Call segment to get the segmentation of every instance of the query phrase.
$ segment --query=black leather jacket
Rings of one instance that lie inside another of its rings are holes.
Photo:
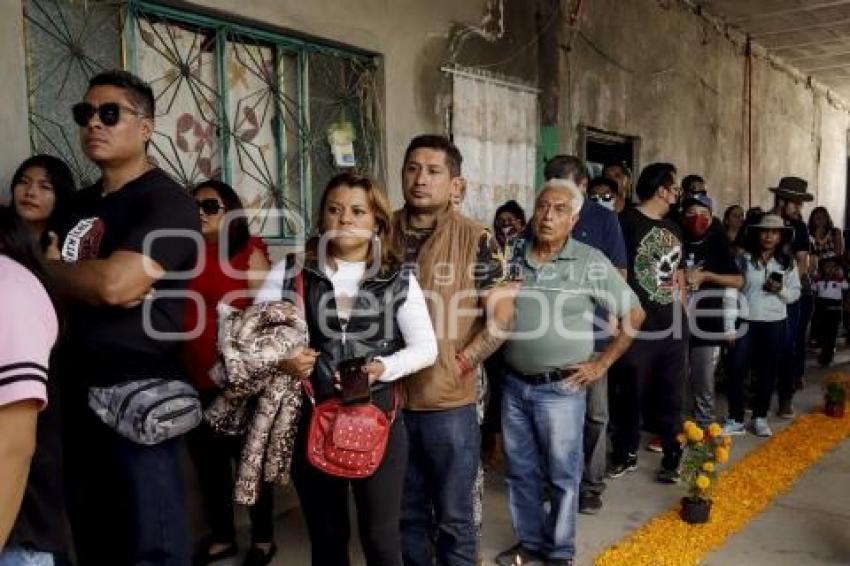
[[[406,300],[409,282],[409,272],[398,270],[385,270],[364,280],[353,303],[348,324],[343,329],[337,316],[333,285],[315,261],[307,260],[303,270],[305,317],[308,325],[310,346],[321,354],[317,359],[311,379],[316,395],[316,400],[320,401],[336,394],[333,384],[338,364],[344,360],[356,357],[369,357],[389,355],[406,346],[396,321],[396,316],[400,307]],[[373,400],[380,406],[387,408],[390,403],[390,384],[377,382],[372,385]],[[284,288],[292,288],[291,277]]]

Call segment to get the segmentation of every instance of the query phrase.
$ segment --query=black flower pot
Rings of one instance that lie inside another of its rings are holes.
[[[845,403],[843,400],[839,402],[829,401],[825,402],[825,414],[831,417],[838,418],[843,418],[845,413]]]
[[[710,515],[712,502],[708,500],[693,499],[686,497],[681,500],[681,508],[680,515],[683,520],[690,524],[700,524],[708,522]]]

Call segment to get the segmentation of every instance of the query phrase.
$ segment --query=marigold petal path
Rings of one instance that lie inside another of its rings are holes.
[[[652,519],[635,532],[606,550],[595,559],[596,566],[680,566],[697,565],[706,554],[720,547],[729,536],[739,531],[769,505],[773,499],[790,489],[802,473],[850,435],[850,418],[831,418],[818,411],[803,416],[737,462],[728,470],[720,474],[715,488],[710,522],[700,525],[690,525],[680,519],[678,506]]]

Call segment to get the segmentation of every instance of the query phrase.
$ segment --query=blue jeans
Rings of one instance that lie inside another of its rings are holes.
[[[432,566],[436,552],[436,563],[441,566],[467,566],[475,563],[477,548],[477,537],[473,514],[473,493],[480,457],[480,433],[475,404],[455,409],[434,411],[405,411],[404,418],[408,433],[409,455],[403,497],[401,521],[403,559],[405,566]]]
[[[178,437],[153,446],[139,445],[119,435],[98,420],[89,407],[76,403],[63,403],[63,411],[67,406],[66,455],[67,491],[71,524],[76,546],[77,562],[82,565],[189,566],[192,561],[192,543],[189,530],[185,490],[183,484],[183,439]]]
[[[53,566],[57,564],[52,553],[35,551],[19,547],[12,547],[0,552],[0,566]]]
[[[586,390],[572,388],[564,381],[549,384],[531,385],[519,380],[515,372],[509,372],[503,384],[502,421],[509,508],[517,537],[521,545],[528,550],[541,553],[549,559],[573,558],[575,551],[575,538],[579,488],[583,469],[583,434],[586,398]],[[549,485],[549,509],[544,508],[544,483]]]

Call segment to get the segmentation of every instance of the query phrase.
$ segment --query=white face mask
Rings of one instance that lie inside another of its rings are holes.
[[[594,195],[589,197],[590,200],[592,200],[598,204],[611,211],[615,211],[615,201],[616,197],[611,193],[603,195]]]

